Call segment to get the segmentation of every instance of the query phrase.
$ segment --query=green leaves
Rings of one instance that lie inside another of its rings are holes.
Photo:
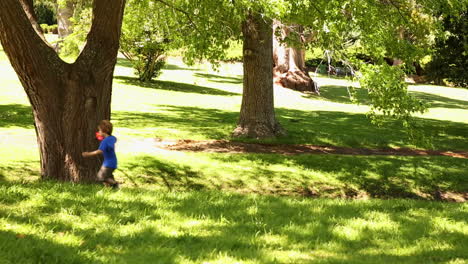
[[[120,50],[126,58],[130,60],[140,81],[150,81],[154,78],[159,76],[165,63],[165,54],[171,46],[171,42],[168,38],[170,31],[164,24],[166,20],[164,15],[164,10],[158,9],[153,10],[154,2],[133,0],[128,2],[123,22],[120,44]]]
[[[408,94],[408,88],[404,79],[405,75],[401,68],[383,64],[385,65],[365,65],[361,68],[363,76],[360,80],[361,87],[367,89],[371,100],[371,110],[368,114],[374,124],[381,124],[388,117],[402,121],[405,127],[410,127],[411,115],[414,113],[424,113],[428,107],[424,103]]]

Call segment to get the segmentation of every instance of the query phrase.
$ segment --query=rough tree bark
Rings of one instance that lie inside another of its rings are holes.
[[[292,27],[297,33],[302,33],[303,30],[301,26],[287,26],[278,21],[274,21],[274,32],[279,31],[281,34],[277,37],[273,37],[274,49],[273,47],[274,73],[274,81],[275,83],[284,87],[303,92],[314,92],[318,94],[319,92],[312,79],[307,72],[305,65],[305,48],[289,46],[285,43],[281,43],[281,40],[283,40],[290,35]],[[303,43],[305,39],[297,39],[298,42]]]
[[[96,0],[93,4],[93,22],[85,47],[75,63],[71,64],[66,63],[59,58],[57,54],[40,36],[32,26],[32,21],[35,17],[31,13],[32,8],[24,8],[19,2],[28,0],[0,0],[0,41],[27,94],[32,107],[38,143],[40,149],[41,173],[43,179],[49,179],[78,182],[93,182],[101,162],[97,159],[85,159],[81,156],[81,152],[96,149],[98,142],[93,136],[99,121],[103,119],[110,119],[110,108],[113,70],[115,66],[119,40],[125,0]]]
[[[273,34],[272,27],[272,21],[266,19],[257,14],[249,14],[246,20],[243,24],[243,33],[244,37],[243,46],[243,62],[244,74],[242,102],[238,127],[233,131],[233,136],[240,137],[263,138],[274,137],[284,133],[281,127],[275,117],[273,94],[273,51],[272,38]]]
[[[63,39],[69,35],[73,32],[72,28],[72,24],[70,19],[73,17],[74,13],[74,3],[71,1],[66,1],[64,5],[57,5],[57,16],[58,34],[60,39]]]

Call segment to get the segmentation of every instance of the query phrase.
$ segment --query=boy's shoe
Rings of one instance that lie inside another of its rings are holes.
[[[110,187],[113,187],[111,188],[116,190],[120,188],[120,187],[119,183],[114,183],[116,184],[111,184]]]

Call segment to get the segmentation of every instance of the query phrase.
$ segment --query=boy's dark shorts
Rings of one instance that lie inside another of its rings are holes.
[[[113,172],[115,170],[114,168],[110,168],[102,166],[98,172],[97,176],[98,180],[98,181],[103,182],[110,178],[110,179],[114,179]]]

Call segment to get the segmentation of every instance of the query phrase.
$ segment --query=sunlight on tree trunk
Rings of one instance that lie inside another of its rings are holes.
[[[57,7],[57,14],[58,34],[60,39],[63,39],[69,35],[73,32],[71,18],[73,17],[74,11],[74,5],[72,1],[68,0],[66,1],[65,1],[64,5],[58,4]]]
[[[285,43],[281,43],[282,40],[291,35],[291,30],[295,30],[297,34],[301,34],[303,30],[301,26],[291,26],[285,25],[278,21],[274,21],[274,32],[278,31],[281,33],[278,40],[278,36],[273,37],[274,49],[273,47],[274,69],[274,82],[283,87],[304,92],[313,92],[318,94],[319,92],[316,86],[306,70],[305,63],[305,49],[302,47],[298,47],[290,46]],[[305,39],[300,39],[299,35],[297,41],[300,43],[304,43]]]

